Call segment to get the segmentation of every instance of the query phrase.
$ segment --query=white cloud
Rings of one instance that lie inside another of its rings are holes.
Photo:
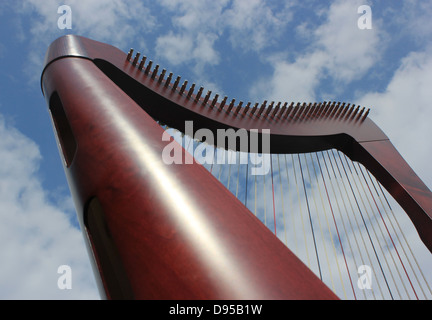
[[[430,18],[432,14],[432,3],[428,1],[414,0],[403,1],[403,6],[394,12],[393,13],[394,21],[403,26],[402,31],[408,33],[411,38],[415,40],[420,44],[429,43],[431,39],[432,27],[432,22]]]
[[[1,157],[0,176],[0,217],[2,222],[0,226],[0,258],[2,262],[0,276],[0,299],[98,299],[99,295],[96,289],[93,273],[90,267],[89,258],[86,254],[82,233],[72,226],[66,214],[49,202],[38,178],[38,168],[41,158],[37,145],[14,128],[7,125],[4,119],[0,114],[0,153]],[[72,268],[72,290],[60,290],[57,286],[57,281],[60,276],[57,272],[58,266],[66,264]]]
[[[53,0],[49,1],[25,0],[23,3],[23,8],[25,12],[32,12],[37,14],[37,18],[30,18],[32,27],[30,32],[40,40],[48,37],[45,36],[58,33],[57,21],[60,16],[57,12],[59,6],[65,4],[71,7],[72,15],[72,27],[71,32],[79,34],[86,34],[90,37],[100,41],[109,41],[113,45],[122,46],[126,45],[133,39],[139,38],[140,32],[148,32],[156,26],[156,20],[151,14],[144,2],[135,0],[128,1],[118,0],[104,0],[82,1],[77,0],[61,1]]]
[[[173,14],[171,20],[176,32],[170,31],[166,34],[158,37],[156,51],[174,65],[184,61],[197,63],[203,66],[218,64],[221,48],[215,47],[215,43],[222,38],[228,38],[232,47],[240,47],[245,50],[259,51],[276,41],[281,34],[281,32],[291,19],[291,15],[289,11],[289,5],[285,5],[281,10],[272,9],[269,3],[259,0],[248,1],[238,0],[232,2],[224,1],[161,1],[162,6]],[[201,72],[203,68],[198,68],[197,73]]]
[[[227,26],[229,30],[229,36],[233,47],[239,46],[249,50],[258,51],[274,43],[279,37],[286,26],[292,19],[291,4],[285,3],[282,8],[271,8],[271,3],[259,0],[234,0],[231,8],[226,11],[224,15],[224,22]]]
[[[67,33],[78,34],[122,48],[130,48],[132,43],[143,49],[148,45],[145,38],[157,25],[157,21],[148,8],[145,1],[132,0],[128,1],[118,0],[97,0],[89,1],[71,0],[65,1],[51,0],[47,1],[23,0],[15,9],[19,14],[18,26],[24,30],[21,39],[29,43],[29,63],[24,71],[28,74],[32,82],[39,81],[40,73],[43,67],[43,60],[49,44],[57,38]],[[57,20],[62,16],[57,11],[59,6],[64,4],[70,6],[72,19],[72,29],[60,30],[57,25]],[[28,33],[24,29],[29,28]]]
[[[260,100],[264,99],[284,102],[289,101],[299,102],[315,100],[315,89],[319,84],[321,73],[327,56],[322,52],[316,52],[312,54],[298,57],[294,63],[289,63],[283,59],[275,58],[271,63],[274,71],[270,79],[262,79],[253,86],[251,90],[251,94],[255,99]]]
[[[385,47],[384,43],[380,42],[383,38],[383,33],[380,28],[369,30],[359,30],[356,22],[360,16],[357,12],[358,6],[363,3],[359,1],[336,1],[327,9],[325,22],[314,30],[307,30],[306,25],[301,25],[299,35],[304,35],[311,43],[305,50],[293,58],[287,58],[287,54],[275,54],[267,60],[274,70],[273,75],[267,79],[261,80],[251,88],[251,93],[258,98],[265,95],[264,99],[288,101],[312,101],[318,99],[316,90],[325,80],[336,84],[333,92],[327,92],[331,96],[338,92],[337,86],[343,87],[362,76],[379,61],[381,51]],[[374,20],[375,25],[379,25],[379,21]]]
[[[199,74],[202,70],[203,66],[207,64],[213,65],[219,63],[219,54],[214,48],[214,43],[218,38],[223,26],[221,22],[222,11],[226,1],[162,1],[160,5],[172,13],[171,21],[174,27],[175,32],[171,31],[165,34],[159,36],[156,42],[156,50],[157,54],[168,60],[171,64],[176,65],[191,62],[198,65],[194,73]]]
[[[199,33],[194,37],[186,33],[178,35],[176,35],[171,32],[170,33],[160,37],[157,40],[156,47],[156,51],[166,59],[173,65],[180,65],[194,60],[197,75],[202,71],[202,67],[207,64],[214,65],[218,63],[219,59],[218,53],[214,50],[213,45],[214,41],[218,38],[213,34],[207,34]]]
[[[372,66],[379,60],[380,52],[385,45],[382,41],[382,35],[383,29],[378,25],[380,24],[377,18],[373,19],[373,29],[362,30],[358,28],[357,22],[361,15],[357,13],[357,8],[365,2],[363,1],[335,1],[329,8],[326,22],[315,30],[315,36],[316,40],[314,46],[323,50],[327,56],[325,63],[325,69],[335,79],[349,82],[354,79],[359,78]]]
[[[156,47],[156,51],[158,52],[173,65],[177,65],[182,64],[189,60],[192,49],[193,43],[193,38],[187,35],[175,35],[171,32],[163,36],[160,36],[157,40]]]
[[[430,89],[430,83],[432,83],[432,50],[413,52],[404,58],[384,92],[371,92],[358,99],[361,105],[372,107],[372,117],[397,147],[399,151],[430,188],[432,188],[432,178],[430,174],[430,159],[432,155],[432,150],[430,146],[430,137],[432,137],[432,127],[429,120],[432,116],[432,108],[430,103],[432,99],[432,93]]]

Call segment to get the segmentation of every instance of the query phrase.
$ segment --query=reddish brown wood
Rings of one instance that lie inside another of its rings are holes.
[[[405,211],[413,222],[422,240],[432,253],[432,199],[431,192],[428,188],[405,161],[389,140],[365,142],[359,144],[357,149],[353,157],[366,166],[369,170],[389,192]]]
[[[92,221],[83,215],[90,199],[97,198],[104,212],[106,229],[102,228],[109,248],[107,253],[95,243],[92,231],[89,236],[107,296],[112,298],[163,299],[333,299],[337,298],[321,281],[224,187],[200,165],[164,165],[160,154],[167,143],[162,140],[163,129],[95,66],[93,62],[87,59],[69,57],[54,61],[44,72],[43,89],[48,102],[54,91],[59,96],[77,144],[77,149],[66,172],[81,224],[83,229],[92,228]],[[116,259],[116,265],[111,264],[110,259]],[[109,275],[117,275],[113,281]],[[117,282],[110,286],[109,281]]]
[[[106,224],[111,236],[101,240],[109,250],[100,254],[106,260],[122,261],[120,265],[111,266],[111,278],[102,269],[111,263],[98,263],[104,279],[129,279],[124,286],[121,281],[112,286],[124,288],[122,296],[140,298],[261,298],[266,299],[319,298],[336,298],[333,294],[232,195],[199,165],[164,166],[161,161],[161,153],[165,144],[161,142],[162,130],[152,118],[158,119],[172,127],[183,131],[186,120],[194,121],[194,131],[205,127],[214,131],[220,128],[271,129],[270,152],[275,153],[308,152],[336,148],[362,164],[373,173],[405,210],[415,225],[427,247],[432,251],[432,194],[393,147],[384,133],[367,116],[369,112],[344,103],[327,102],[316,104],[286,104],[278,111],[264,110],[259,103],[241,112],[229,104],[226,97],[219,103],[216,98],[197,96],[183,86],[173,91],[172,73],[165,80],[147,65],[134,63],[134,58],[111,46],[78,36],[65,36],[55,41],[48,51],[42,79],[42,88],[48,103],[54,91],[60,98],[77,143],[75,155],[66,171],[81,223],[85,225],[83,213],[92,197],[97,197],[105,213]],[[210,245],[199,234],[202,230],[208,230]],[[169,182],[174,188],[166,188],[161,181]],[[191,213],[198,219],[185,219]],[[174,194],[182,201],[176,203]],[[209,252],[223,252],[220,256]],[[101,259],[96,250],[96,259]]]

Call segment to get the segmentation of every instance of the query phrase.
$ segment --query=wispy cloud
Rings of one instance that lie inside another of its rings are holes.
[[[162,6],[171,13],[171,22],[176,32],[170,31],[166,34],[159,37],[157,43],[157,53],[175,65],[181,62],[191,62],[201,64],[215,65],[219,62],[219,56],[223,53],[223,49],[215,44],[222,40],[228,40],[233,48],[239,47],[243,50],[259,51],[275,42],[290,20],[289,6],[285,4],[284,8],[274,8],[267,2],[259,0],[248,1],[238,0],[231,1],[162,1]]]
[[[8,299],[98,299],[99,295],[96,290],[94,278],[87,255],[84,250],[83,240],[81,232],[72,225],[68,217],[55,205],[47,200],[47,195],[39,180],[38,173],[39,164],[42,159],[37,145],[14,128],[7,125],[5,119],[0,115],[0,152],[1,156],[0,177],[0,215],[2,222],[0,226],[0,237],[1,241],[0,252],[2,263],[0,275],[0,298]],[[72,270],[72,290],[60,290],[57,285],[57,281],[60,276],[57,272],[59,265],[69,265]]]
[[[432,187],[432,179],[429,166],[431,154],[429,139],[432,135],[432,129],[428,121],[424,120],[432,118],[432,110],[431,105],[432,97],[432,93],[430,89],[430,83],[432,83],[432,50],[417,52],[412,52],[401,61],[401,64],[394,74],[389,84],[383,92],[371,92],[366,94],[359,99],[359,103],[368,106],[373,106],[373,118],[382,128],[396,145],[404,157],[414,168],[417,173],[422,177],[429,187]]]
[[[304,50],[293,57],[287,53],[280,52],[269,57],[268,61],[274,71],[268,79],[260,79],[252,88],[251,93],[257,97],[261,96],[267,99],[286,101],[312,101],[325,98],[333,99],[340,90],[334,89],[329,92],[318,92],[317,89],[324,83],[330,82],[336,87],[345,87],[354,80],[360,78],[379,61],[380,55],[384,47],[383,36],[379,28],[365,31],[358,28],[357,21],[360,16],[357,12],[357,8],[361,5],[362,1],[334,1],[321,15],[325,17],[324,23],[317,27],[300,25],[298,30],[298,34],[307,38],[310,43]],[[373,22],[378,25],[378,21]]]
[[[71,0],[65,1],[51,0],[47,1],[23,0],[15,8],[18,19],[17,23],[23,31],[21,33],[21,39],[28,44],[29,59],[30,65],[25,70],[33,82],[37,82],[41,71],[45,52],[52,41],[65,34],[70,33],[86,36],[98,41],[107,42],[124,50],[129,47],[132,41],[141,48],[146,48],[148,44],[146,38],[157,25],[157,20],[150,10],[146,1],[100,0],[89,1]],[[57,11],[60,5],[69,5],[72,13],[72,29],[59,30],[57,22],[61,15]]]
[[[16,14],[16,35],[28,52],[28,62],[23,69],[38,85],[45,50],[54,39],[68,32],[57,28],[57,8],[63,4],[70,5],[73,11],[73,32],[126,49],[132,45],[153,52],[171,66],[189,68],[195,81],[222,95],[221,88],[224,80],[218,79],[218,73],[208,73],[207,70],[222,70],[225,62],[237,55],[241,57],[251,54],[256,58],[251,69],[265,68],[265,72],[239,86],[255,100],[308,101],[341,98],[348,86],[361,84],[369,73],[381,72],[389,49],[396,47],[403,57],[391,55],[394,70],[388,76],[388,83],[380,83],[382,90],[359,85],[355,98],[360,105],[372,108],[372,117],[385,131],[403,155],[428,185],[432,186],[428,160],[432,156],[427,140],[432,134],[432,130],[427,121],[432,115],[432,110],[429,105],[432,97],[428,86],[432,80],[432,52],[430,45],[432,4],[417,0],[404,1],[401,11],[390,7],[378,13],[373,5],[373,30],[361,30],[357,29],[357,8],[369,1],[347,1],[338,0],[329,2],[299,1],[283,1],[277,4],[260,0],[186,1],[175,0],[149,1],[96,0],[92,1],[23,0],[14,5],[0,4],[0,14],[13,7]],[[0,298],[97,298],[94,282],[80,232],[71,223],[67,213],[70,209],[70,198],[60,196],[58,203],[53,203],[51,194],[41,186],[38,167],[42,159],[36,144],[9,125],[0,116],[0,152],[2,164],[0,168],[0,215],[3,221],[0,227],[2,261],[11,262],[3,265],[0,275]],[[57,287],[57,266],[69,263],[73,272],[73,291],[60,291]],[[397,41],[405,37],[415,44],[415,49],[402,47]],[[310,9],[305,20],[296,19],[296,15]],[[0,57],[7,49],[6,44],[0,44]],[[293,49],[292,41],[296,40],[302,44]],[[260,198],[258,205],[262,212],[264,202]]]

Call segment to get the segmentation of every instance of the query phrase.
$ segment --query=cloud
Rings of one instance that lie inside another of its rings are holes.
[[[432,99],[432,93],[430,89],[430,83],[432,83],[432,49],[423,51],[412,52],[402,59],[400,66],[395,72],[391,80],[383,92],[369,92],[358,98],[358,102],[362,105],[372,107],[372,116],[374,120],[390,138],[407,161],[430,188],[432,187],[432,178],[430,174],[430,159],[432,155],[429,139],[432,135],[432,129],[428,119],[432,119],[432,109],[430,103]]]
[[[0,225],[0,258],[2,262],[0,277],[0,299],[99,299],[99,295],[96,289],[93,273],[90,267],[89,258],[86,254],[82,235],[80,231],[73,227],[67,215],[47,200],[47,192],[42,188],[38,175],[38,168],[41,158],[37,145],[14,128],[7,125],[5,119],[0,114],[0,151],[2,164],[0,168],[0,217],[2,221]],[[59,265],[69,265],[72,270],[72,290],[60,290],[57,285],[57,281],[60,276],[57,272]]]
[[[219,54],[213,49],[213,44],[216,39],[216,36],[211,34],[206,35],[202,33],[197,34],[195,38],[193,36],[186,34],[176,35],[172,32],[158,38],[156,42],[156,51],[166,59],[173,65],[179,65],[187,63],[193,60],[196,62],[195,68],[202,69],[203,65],[208,64],[213,65],[218,63],[219,59]]]
[[[22,33],[21,40],[27,42],[29,46],[28,50],[30,66],[24,70],[30,78],[31,82],[39,81],[39,77],[42,70],[45,53],[50,43],[60,36],[70,33],[85,36],[95,40],[109,43],[125,50],[131,47],[131,42],[144,50],[147,46],[146,38],[157,26],[157,20],[150,10],[146,1],[132,0],[128,1],[118,0],[100,0],[86,1],[72,0],[66,1],[50,0],[46,1],[24,0],[14,8],[17,13],[19,29],[30,31]],[[60,30],[56,24],[61,15],[57,11],[60,5],[67,5],[71,7],[72,29]]]
[[[271,55],[267,60],[274,71],[268,79],[261,79],[251,89],[251,94],[259,98],[286,101],[308,101],[321,100],[323,95],[332,96],[340,91],[339,87],[344,88],[352,81],[360,78],[378,62],[385,45],[382,41],[384,36],[380,28],[369,30],[360,30],[357,25],[357,21],[360,16],[357,12],[359,5],[364,4],[360,1],[335,1],[325,12],[320,14],[325,16],[324,23],[312,30],[303,24],[299,25],[298,35],[307,38],[310,44],[302,51],[292,58],[288,53],[279,53]],[[316,90],[324,83],[333,83],[331,91],[321,93]],[[379,25],[378,18],[373,23]]]
[[[393,17],[395,17],[398,24],[402,25],[403,27],[401,31],[406,34],[407,34],[413,39],[420,44],[429,43],[431,38],[432,28],[432,22],[430,18],[432,14],[432,3],[427,1],[412,0],[408,0],[403,2],[402,9],[393,12]]]
[[[71,32],[81,34],[85,34],[99,41],[110,41],[110,43],[121,47],[128,44],[133,39],[139,38],[140,32],[148,32],[156,26],[156,20],[150,12],[145,2],[134,0],[129,1],[117,0],[99,0],[87,1],[71,0],[62,2],[54,0],[49,1],[25,0],[23,3],[23,12],[35,13],[37,17],[30,17],[31,26],[30,33],[40,39],[46,38],[47,35],[59,33],[57,25],[57,21],[61,15],[57,11],[58,7],[64,4],[70,6],[72,14],[72,27]]]
[[[378,62],[380,55],[380,51],[385,44],[379,32],[382,32],[378,18],[373,19],[373,29],[363,30],[358,28],[357,21],[362,16],[356,12],[358,8],[365,1],[335,1],[329,8],[327,16],[327,21],[316,29],[314,33],[316,41],[313,46],[324,51],[327,57],[325,64],[325,68],[331,77],[337,80],[348,82],[360,77],[376,63]]]
[[[227,9],[223,18],[228,29],[230,41],[233,47],[241,47],[246,50],[259,51],[275,42],[281,36],[287,25],[292,19],[293,15],[290,4],[286,3],[281,7],[273,8],[271,3],[259,0],[237,0],[232,3],[231,8]]]
[[[260,0],[246,1],[242,0],[230,1],[162,1],[161,5],[172,14],[171,21],[174,30],[160,36],[157,41],[156,52],[174,65],[184,62],[190,62],[205,65],[214,65],[219,63],[219,57],[223,49],[215,45],[228,38],[232,47],[248,51],[260,51],[276,41],[290,20],[289,5],[285,5],[281,8],[272,8],[271,4]],[[197,73],[201,72],[203,68],[198,68]]]

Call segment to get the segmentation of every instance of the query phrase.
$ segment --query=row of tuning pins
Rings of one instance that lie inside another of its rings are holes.
[[[278,102],[277,105],[273,100],[268,106],[266,100],[260,104],[256,103],[252,106],[250,101],[244,107],[242,100],[236,105],[235,99],[232,99],[228,105],[226,95],[218,104],[219,95],[215,94],[212,100],[211,98],[212,91],[207,91],[206,95],[202,97],[204,88],[200,87],[194,96],[195,84],[194,82],[187,91],[186,89],[188,82],[186,79],[179,88],[181,78],[179,75],[172,84],[173,73],[169,73],[164,83],[164,87],[171,87],[172,91],[177,91],[181,95],[186,94],[187,99],[193,98],[195,102],[204,106],[208,105],[212,109],[216,108],[218,112],[224,111],[229,114],[245,116],[247,115],[258,118],[264,118],[276,120],[299,120],[323,118],[342,118],[360,120],[364,120],[369,113],[369,109],[365,112],[365,108],[359,111],[359,105],[355,110],[354,105],[347,104],[338,102],[308,103],[310,104],[302,103],[292,104]],[[158,77],[159,65],[156,65],[151,72],[153,61],[150,60],[144,69],[147,57],[143,56],[138,64],[141,55],[138,51],[132,61],[133,49],[130,49],[127,58],[134,66],[138,66],[138,70],[144,70],[145,74],[150,74],[152,79],[157,79],[160,84],[164,81],[166,74],[166,69],[162,70]]]
[[[186,89],[189,81],[185,80],[180,88],[179,86],[181,78],[179,75],[171,85],[173,74],[170,72],[164,83],[165,87],[170,87],[175,92],[178,88],[178,92],[181,96],[185,94],[188,99],[194,98],[195,102],[205,105],[209,104],[210,108],[214,108],[218,102],[219,96],[220,95],[216,94],[211,101],[210,98],[212,91],[209,90],[205,96],[201,99],[203,92],[204,88],[200,87],[194,96],[194,91],[196,86],[193,82],[188,90]],[[162,70],[160,75],[158,77],[159,65],[156,65],[151,73],[151,70],[153,62],[149,61],[145,69],[144,68],[147,57],[143,56],[139,64],[138,63],[140,58],[140,54],[138,51],[132,61],[133,51],[131,48],[127,56],[127,60],[131,62],[133,66],[138,66],[138,70],[143,70],[147,74],[151,74],[152,80],[157,78],[159,83],[162,83],[166,74],[166,69]],[[218,111],[222,111],[228,97],[225,97],[219,105]],[[231,103],[228,107],[227,111],[230,112],[233,107],[235,100],[234,98]],[[237,114],[241,106],[241,103],[236,110],[236,115]]]

